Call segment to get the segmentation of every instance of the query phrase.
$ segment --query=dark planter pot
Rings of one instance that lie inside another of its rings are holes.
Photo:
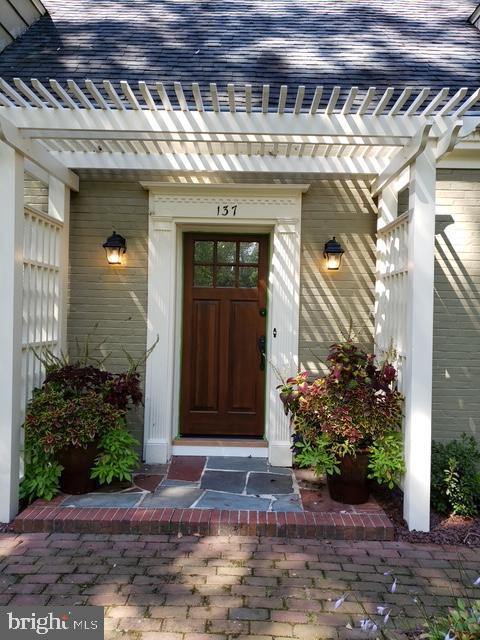
[[[90,474],[96,458],[98,454],[98,441],[96,440],[85,448],[81,447],[69,447],[65,448],[58,453],[57,458],[58,462],[64,467],[60,479],[60,490],[64,493],[77,495],[87,493],[94,490],[97,486],[97,481],[90,478]]]
[[[327,475],[327,482],[331,498],[336,501],[341,503],[354,505],[364,503],[368,501],[370,495],[368,477],[367,479],[369,456],[365,453],[358,453],[355,457],[348,455],[344,456],[340,461],[340,474],[332,475]]]

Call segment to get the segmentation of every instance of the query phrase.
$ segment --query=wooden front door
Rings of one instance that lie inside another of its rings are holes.
[[[204,234],[187,233],[184,237],[184,297],[181,420],[180,434],[184,435],[252,437],[262,437],[264,430],[265,355],[268,255],[268,236]]]

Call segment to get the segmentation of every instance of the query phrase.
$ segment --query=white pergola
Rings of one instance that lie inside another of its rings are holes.
[[[0,407],[1,486],[0,521],[7,521],[17,512],[20,430],[25,401],[36,379],[28,354],[45,343],[59,349],[65,347],[68,250],[69,192],[80,188],[75,170],[186,174],[194,181],[208,182],[215,174],[257,174],[267,179],[275,174],[287,182],[299,178],[363,178],[370,181],[372,195],[379,198],[375,344],[379,352],[397,348],[405,402],[405,517],[412,529],[429,530],[435,206],[436,167],[441,166],[480,166],[480,142],[474,133],[480,125],[480,111],[475,111],[480,92],[404,88],[402,92],[351,89],[344,95],[338,86],[326,92],[319,86],[307,102],[305,87],[281,87],[274,101],[269,85],[257,88],[229,84],[224,91],[212,83],[207,92],[194,83],[187,88],[176,82],[169,92],[163,84],[96,83],[87,79],[81,88],[75,81],[43,83],[33,78],[29,84],[18,78],[10,83],[0,79],[0,197],[3,223],[0,238],[0,298],[4,310],[0,317]],[[48,213],[24,204],[24,171],[49,185]],[[397,192],[410,185],[409,211],[397,218]],[[465,155],[443,159],[455,148]]]

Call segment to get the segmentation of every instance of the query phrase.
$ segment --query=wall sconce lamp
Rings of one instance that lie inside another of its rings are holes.
[[[126,251],[126,242],[125,238],[113,231],[113,234],[107,238],[106,242],[102,245],[105,250],[108,263],[113,265],[122,263],[122,256]]]
[[[340,243],[336,241],[335,237],[325,243],[324,252],[324,257],[326,260],[327,270],[337,270],[339,269],[344,251]]]

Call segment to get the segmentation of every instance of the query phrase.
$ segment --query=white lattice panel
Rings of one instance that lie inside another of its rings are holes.
[[[376,350],[379,355],[386,353],[392,348],[397,352],[397,363],[399,374],[399,388],[402,390],[406,359],[407,347],[407,301],[408,279],[408,255],[409,221],[410,215],[408,211],[378,231],[377,244],[376,320],[375,333]]]
[[[33,389],[41,385],[45,372],[43,366],[35,354],[40,352],[42,348],[47,347],[58,354],[59,348],[59,321],[61,280],[60,271],[62,235],[63,224],[47,217],[42,211],[29,206],[25,210],[23,276],[22,358],[22,417]]]

